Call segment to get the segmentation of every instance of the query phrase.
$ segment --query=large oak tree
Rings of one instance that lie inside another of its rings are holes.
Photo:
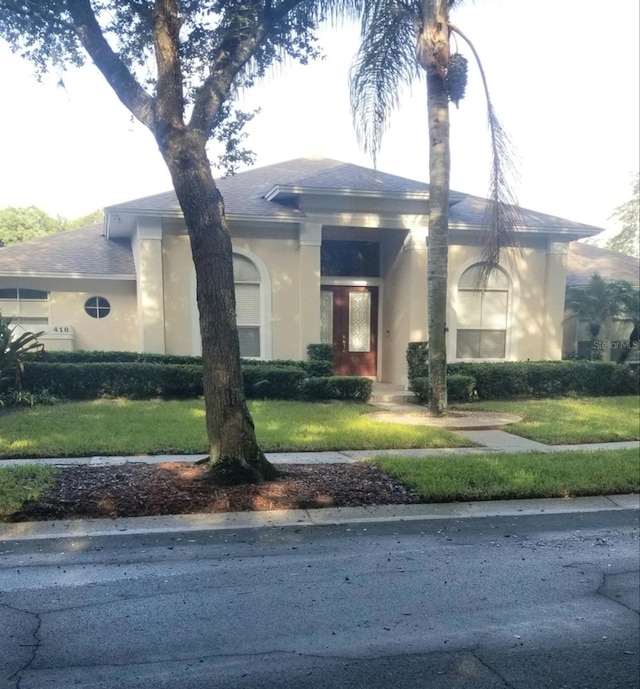
[[[95,64],[122,103],[151,131],[170,173],[188,231],[195,270],[201,333],[207,432],[213,481],[231,483],[269,479],[277,474],[257,445],[254,428],[244,397],[236,321],[231,239],[225,219],[224,202],[213,178],[206,149],[207,143],[222,122],[225,109],[238,87],[248,85],[274,62],[288,56],[303,62],[316,56],[315,31],[324,15],[346,13],[349,4],[315,0],[0,0],[0,33],[16,51],[32,61],[39,70],[67,64],[81,65],[87,57]]]

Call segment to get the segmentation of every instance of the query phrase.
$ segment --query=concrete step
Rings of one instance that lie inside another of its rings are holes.
[[[369,401],[376,403],[401,403],[399,404],[415,401],[415,396],[410,391],[398,392],[376,392],[375,389]]]

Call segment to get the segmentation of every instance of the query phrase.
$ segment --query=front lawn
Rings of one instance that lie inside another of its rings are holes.
[[[384,471],[419,493],[423,502],[440,502],[562,497],[633,493],[640,491],[640,470],[638,462],[638,451],[634,450],[575,451],[551,453],[528,452],[524,453],[485,455],[465,455],[441,457],[405,457],[391,456],[374,458],[372,462]]]
[[[0,426],[0,458],[154,454],[195,454],[207,452],[204,419],[204,407],[202,401],[161,401],[98,400],[91,402],[78,402],[16,410],[2,415]],[[408,426],[375,421],[365,416],[377,410],[366,404],[350,403],[316,403],[273,401],[255,401],[250,403],[260,445],[264,451],[316,451],[350,449],[390,449],[469,446],[469,442],[445,430],[423,426]]]
[[[513,413],[522,417],[523,422],[511,424],[503,429],[508,432],[547,444],[572,444],[636,440],[640,439],[640,417],[639,398],[635,396],[615,397],[567,398],[506,401],[489,401],[456,406],[457,409],[468,411],[478,410]]]

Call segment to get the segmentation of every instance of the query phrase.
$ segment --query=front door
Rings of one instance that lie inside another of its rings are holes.
[[[378,287],[350,286],[323,286],[321,294],[321,328],[322,342],[333,344],[335,375],[345,375],[377,376],[378,294]]]

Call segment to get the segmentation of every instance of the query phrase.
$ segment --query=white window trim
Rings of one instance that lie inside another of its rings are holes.
[[[245,257],[253,263],[259,273],[260,281],[260,313],[261,321],[259,325],[260,331],[260,348],[261,356],[255,359],[268,360],[272,359],[272,286],[269,272],[263,261],[252,252],[244,248],[233,246],[232,253]],[[196,285],[195,268],[191,267],[191,325],[192,355],[201,357],[202,351],[199,324],[199,317],[196,296]]]
[[[0,300],[4,302],[15,302],[15,309],[14,313],[9,313],[3,312],[2,315],[6,318],[11,318],[14,325],[23,325],[23,320],[27,322],[27,326],[31,320],[41,320],[46,318],[47,326],[51,323],[51,290],[47,289],[27,287],[15,287],[3,286],[3,289],[17,289],[17,299],[4,299]],[[21,289],[26,290],[35,290],[48,293],[46,299],[30,300],[23,300],[31,303],[36,302],[42,304],[46,304],[46,309],[43,309],[43,314],[35,315],[23,314],[21,311],[21,301],[19,294]]]
[[[458,325],[457,312],[460,307],[458,286],[461,278],[465,271],[481,262],[475,257],[461,264],[451,280],[448,292],[451,296],[447,321],[448,325],[447,351],[451,353],[449,359],[452,362],[489,363],[494,362],[517,361],[516,335],[514,331],[515,323],[515,315],[518,311],[520,296],[520,289],[519,282],[502,265],[498,268],[506,276],[508,283],[508,291],[505,340],[505,358],[456,358]],[[496,328],[486,328],[491,331]]]

